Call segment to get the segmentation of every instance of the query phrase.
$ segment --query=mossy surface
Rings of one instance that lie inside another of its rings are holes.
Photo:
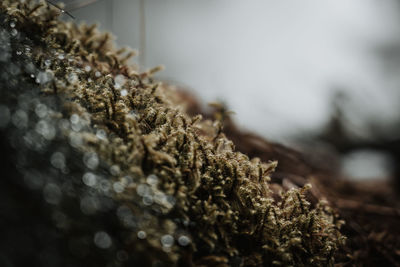
[[[36,112],[35,134],[52,145],[45,149],[24,144],[25,150],[35,150],[39,156],[50,152],[53,173],[65,179],[70,179],[79,193],[69,196],[62,186],[44,187],[45,191],[59,190],[61,197],[51,205],[51,210],[62,212],[68,222],[68,227],[58,227],[59,234],[71,240],[71,233],[80,232],[94,236],[94,242],[103,249],[110,251],[105,259],[110,267],[135,262],[146,264],[216,266],[268,266],[273,265],[296,266],[324,266],[333,264],[335,252],[345,239],[339,232],[341,222],[327,204],[310,205],[305,196],[308,186],[276,194],[269,187],[269,175],[275,168],[276,162],[264,163],[257,159],[251,159],[235,150],[233,143],[225,137],[221,123],[202,120],[201,116],[190,117],[176,104],[173,91],[167,86],[152,80],[151,75],[156,69],[141,73],[127,63],[132,54],[124,49],[116,50],[109,33],[100,33],[95,26],[79,25],[59,20],[60,10],[43,2],[30,1],[18,2],[5,0],[0,5],[3,32],[17,31],[16,35],[10,34],[10,57],[3,62],[14,62],[19,70],[15,75],[8,70],[7,75],[16,76],[22,88],[13,92],[9,91],[12,79],[3,79],[2,95],[12,115],[23,111],[12,106],[23,96],[28,96],[35,87],[36,103],[29,103],[24,113]],[[90,220],[107,220],[107,231],[90,230]],[[106,211],[99,208],[98,201],[112,203]],[[28,123],[26,128],[22,127],[18,133],[23,139],[30,127]],[[46,117],[41,118],[41,108],[46,110]],[[22,66],[32,64],[32,72]],[[123,250],[124,260],[116,256]],[[54,128],[55,134],[49,133],[50,126]],[[21,48],[22,54],[15,55]]]

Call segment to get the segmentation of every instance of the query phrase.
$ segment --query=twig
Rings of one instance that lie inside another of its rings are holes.
[[[61,13],[64,13],[71,17],[72,19],[76,19],[75,18],[72,14],[65,10],[60,7],[54,3],[50,2],[52,1],[46,0],[47,3],[55,7],[61,11]]]

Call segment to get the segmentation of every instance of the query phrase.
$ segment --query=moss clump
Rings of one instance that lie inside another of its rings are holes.
[[[236,151],[232,142],[224,136],[220,122],[202,121],[201,116],[191,117],[174,103],[171,89],[151,78],[152,70],[142,73],[126,63],[132,53],[113,48],[110,34],[98,32],[95,26],[77,25],[58,20],[60,10],[43,2],[27,1],[19,2],[4,0],[0,5],[6,23],[15,22],[14,29],[28,37],[31,48],[26,56],[38,70],[33,74],[40,89],[40,100],[53,99],[58,105],[52,114],[52,120],[58,120],[59,130],[59,140],[68,140],[73,153],[83,156],[84,167],[75,176],[83,177],[83,181],[77,182],[77,187],[94,186],[95,181],[100,180],[111,185],[112,190],[91,190],[115,203],[118,220],[109,224],[119,224],[110,227],[110,233],[97,232],[93,241],[99,246],[106,248],[111,239],[115,249],[124,249],[126,256],[146,264],[161,260],[165,265],[244,266],[276,265],[317,266],[333,265],[334,255],[344,238],[339,232],[340,222],[326,204],[320,203],[313,207],[305,198],[306,187],[276,194],[269,189],[269,175],[275,168],[276,162],[264,163]],[[101,216],[87,205],[85,196],[81,195],[80,207],[85,216]],[[67,237],[72,230],[89,231],[87,226],[72,223],[68,230],[62,233]],[[62,211],[73,219],[73,211],[66,211],[63,198],[54,209]],[[118,266],[122,262],[109,257],[108,264]],[[30,79],[29,74],[24,71],[19,74],[24,79]]]

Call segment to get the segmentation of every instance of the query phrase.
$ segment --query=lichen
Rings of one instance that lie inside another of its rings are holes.
[[[30,59],[36,71],[30,73],[25,70],[19,74],[35,86],[39,86],[41,99],[56,99],[57,107],[53,111],[50,124],[44,121],[37,132],[49,140],[53,140],[51,127],[57,128],[60,140],[68,140],[70,147],[83,158],[83,174],[73,174],[82,178],[76,186],[100,191],[107,186],[113,190],[102,190],[105,197],[113,200],[121,228],[117,228],[119,233],[95,232],[94,242],[99,248],[108,249],[112,244],[126,251],[127,257],[140,258],[147,264],[160,260],[166,265],[260,266],[280,265],[289,266],[320,266],[333,265],[335,252],[344,240],[339,230],[342,223],[326,202],[321,202],[314,206],[306,198],[307,186],[274,195],[269,186],[269,176],[278,162],[261,162],[258,158],[250,159],[245,155],[235,150],[234,144],[226,138],[220,122],[204,120],[199,116],[191,117],[174,102],[172,90],[168,86],[156,81],[151,76],[158,68],[141,73],[127,62],[134,53],[127,50],[114,48],[111,34],[98,32],[96,26],[63,21],[58,18],[62,11],[43,2],[4,0],[0,5],[5,24],[14,23],[13,29],[28,37],[32,48],[24,56]],[[92,195],[83,195],[80,202],[80,209],[86,217],[97,213],[97,198]],[[65,156],[60,152],[52,155],[52,165],[61,172],[66,170]],[[47,189],[58,209],[62,210],[63,199],[54,195],[55,189]],[[123,242],[116,241],[122,233],[126,233]],[[79,224],[71,222],[73,228],[80,229]],[[115,264],[115,259],[109,259],[109,264]],[[13,43],[13,48],[24,44]],[[36,105],[36,114],[42,111]]]

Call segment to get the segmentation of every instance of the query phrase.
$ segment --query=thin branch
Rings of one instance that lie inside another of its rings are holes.
[[[64,13],[71,17],[72,19],[76,19],[75,18],[72,14],[65,10],[60,7],[54,3],[50,2],[52,1],[46,0],[47,3],[55,7],[61,11],[61,13]]]

